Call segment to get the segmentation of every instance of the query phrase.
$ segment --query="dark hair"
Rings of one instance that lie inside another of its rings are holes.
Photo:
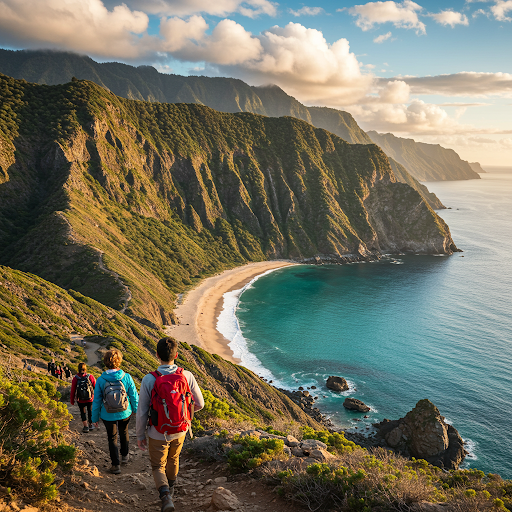
[[[157,344],[157,353],[160,359],[164,362],[168,362],[175,359],[177,354],[178,346],[178,342],[175,338],[171,337],[166,337],[159,340]]]
[[[78,364],[78,372],[81,373],[86,373],[86,370],[87,368],[85,363],[82,362]]]

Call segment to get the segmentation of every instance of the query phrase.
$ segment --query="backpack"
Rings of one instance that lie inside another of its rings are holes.
[[[129,402],[127,391],[121,379],[119,379],[112,381],[107,381],[103,393],[103,405],[107,413],[115,413],[127,410]],[[122,378],[126,375],[123,373]]]
[[[94,394],[94,390],[88,374],[84,374],[86,375],[80,378],[77,374],[76,395],[78,400],[83,401],[88,401],[92,399]]]
[[[193,415],[193,406],[194,402],[187,379],[183,374],[183,368],[179,368],[173,373],[164,375],[157,371],[150,373],[156,378],[151,396],[150,409],[150,419],[149,424],[155,427],[158,432],[162,434],[174,434],[187,431],[191,427],[191,423]]]

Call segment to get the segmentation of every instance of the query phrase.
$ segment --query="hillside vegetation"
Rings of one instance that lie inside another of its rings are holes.
[[[292,116],[334,133],[350,143],[371,144],[373,140],[359,126],[350,113],[336,109],[323,107],[307,107],[275,85],[258,87],[250,86],[241,80],[221,77],[185,76],[159,73],[156,69],[150,66],[135,67],[115,62],[97,63],[88,57],[67,52],[47,51],[13,51],[0,49],[0,72],[16,78],[47,85],[65,84],[74,77],[92,81],[125,98],[155,102],[176,103],[195,103],[205,105],[222,112],[249,112],[273,117]],[[409,138],[408,147],[401,153],[399,148],[383,148],[388,157],[405,167],[396,179],[410,185],[421,193],[433,208],[444,208],[438,198],[418,182],[431,173],[433,179],[470,179],[476,176],[460,172],[461,162],[459,157],[454,159],[445,157],[443,175],[450,178],[435,178],[439,173],[436,162],[430,170],[428,160],[424,160],[422,148]],[[440,147],[441,152],[450,151]]]
[[[171,322],[175,296],[201,278],[247,261],[280,258],[340,257],[349,253],[364,258],[387,252],[451,253],[455,248],[447,226],[409,185],[398,183],[385,154],[375,145],[351,145],[334,135],[295,118],[271,118],[250,114],[223,114],[201,105],[150,103],[123,99],[88,81],[75,81],[59,86],[40,86],[0,75],[0,170],[0,263],[28,271],[155,325]]]

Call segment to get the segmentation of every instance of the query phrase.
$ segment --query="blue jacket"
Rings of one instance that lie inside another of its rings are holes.
[[[131,376],[122,370],[118,370],[110,373],[105,372],[97,379],[92,407],[92,423],[98,422],[100,418],[109,421],[115,421],[125,419],[131,416],[132,412],[136,412],[138,405],[138,394],[135,385]],[[128,394],[129,402],[128,408],[124,411],[113,413],[107,413],[103,405],[103,397],[104,389],[108,382],[112,382],[117,380],[121,380]]]

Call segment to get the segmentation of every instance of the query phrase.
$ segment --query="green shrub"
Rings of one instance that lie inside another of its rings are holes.
[[[228,465],[233,472],[242,471],[246,471],[256,468],[265,462],[280,458],[287,457],[284,453],[284,441],[279,439],[259,439],[254,436],[235,436],[234,440],[235,446],[228,454]]]
[[[38,501],[54,500],[58,496],[57,472],[71,468],[75,459],[75,447],[67,444],[62,433],[67,427],[71,417],[65,404],[53,400],[59,396],[52,384],[43,379],[19,383],[15,383],[0,375],[0,485],[13,488],[13,492],[27,499]]]

